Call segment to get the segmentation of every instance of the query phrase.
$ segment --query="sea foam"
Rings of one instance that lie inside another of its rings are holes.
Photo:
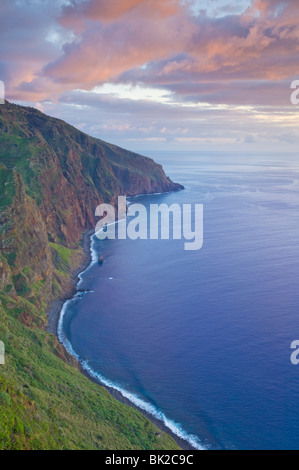
[[[142,399],[136,395],[126,390],[118,384],[104,377],[98,372],[91,368],[87,361],[82,359],[75,351],[71,343],[66,336],[63,329],[63,322],[65,314],[69,305],[79,299],[82,298],[82,292],[78,292],[73,298],[66,301],[64,303],[61,310],[57,329],[59,341],[64,345],[69,354],[76,358],[86,372],[101,384],[118,392],[125,398],[137,407],[143,410],[147,413],[163,423],[171,432],[181,439],[185,440],[193,447],[198,450],[207,450],[201,443],[198,437],[188,433],[182,429],[181,425],[166,417],[163,412],[151,404]],[[79,274],[79,281],[76,287],[79,287],[82,281],[84,273],[86,273],[97,261],[97,253],[95,247],[96,236],[94,233],[91,237],[90,252],[91,250],[91,263],[83,272]],[[92,293],[92,291],[86,291],[83,294]]]

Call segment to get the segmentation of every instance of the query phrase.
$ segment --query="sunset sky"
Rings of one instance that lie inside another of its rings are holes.
[[[5,82],[7,100],[14,102],[34,106],[46,113],[65,120],[87,133],[133,150],[222,150],[253,151],[260,150],[297,151],[299,142],[298,107],[290,104],[291,82],[299,78],[299,4],[298,0],[62,0],[0,0],[0,80]]]

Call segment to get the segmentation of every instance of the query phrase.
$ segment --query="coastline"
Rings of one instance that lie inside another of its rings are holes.
[[[47,331],[58,337],[58,325],[62,309],[65,302],[73,298],[78,292],[77,286],[80,274],[88,268],[92,261],[91,246],[91,236],[94,232],[94,230],[89,230],[83,233],[81,244],[83,251],[83,259],[79,267],[76,268],[71,274],[70,289],[66,292],[64,296],[59,299],[52,302],[47,310],[47,316],[48,320]],[[136,405],[126,398],[118,391],[111,387],[105,385],[95,378],[79,363],[79,368],[82,374],[95,383],[104,388],[116,399],[120,402],[137,410],[150,421],[160,430],[172,437],[175,442],[180,446],[182,450],[195,451],[197,449],[191,445],[188,441],[178,436],[160,420],[156,418],[151,414]]]
[[[58,323],[59,321],[61,310],[65,302],[73,297],[78,291],[77,287],[78,279],[79,274],[86,270],[91,263],[91,255],[90,248],[91,242],[90,238],[94,231],[95,230],[89,230],[83,233],[81,244],[83,251],[83,259],[80,265],[76,269],[71,272],[70,288],[66,291],[62,297],[58,299],[53,301],[49,306],[47,310],[47,319],[48,317],[47,331],[57,336]]]

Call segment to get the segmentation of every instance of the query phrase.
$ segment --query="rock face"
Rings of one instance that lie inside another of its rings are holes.
[[[9,290],[13,294],[17,291],[20,295],[25,296],[29,291],[28,286],[34,286],[42,288],[40,302],[44,299],[47,300],[51,297],[53,268],[51,250],[49,245],[46,227],[41,214],[34,200],[27,196],[24,185],[20,176],[11,170],[12,176],[12,180],[10,183],[10,191],[13,187],[14,194],[11,204],[0,207],[0,227],[1,257],[2,265],[1,290]],[[0,201],[4,200],[5,192],[0,196]]]
[[[70,248],[77,247],[84,231],[95,226],[95,208],[102,202],[115,204],[119,195],[132,196],[141,193],[165,192],[183,189],[181,185],[172,182],[165,174],[162,168],[152,160],[88,136],[62,121],[47,116],[35,109],[18,106],[6,102],[0,108],[0,182],[1,186],[0,203],[0,269],[1,275],[0,290],[30,298],[34,296],[35,304],[47,302],[53,298],[53,250],[50,243]]]

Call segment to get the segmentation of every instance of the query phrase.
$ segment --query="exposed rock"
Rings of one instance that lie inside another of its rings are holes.
[[[20,295],[38,306],[47,304],[59,295],[62,290],[67,291],[68,280],[66,273],[73,265],[64,259],[65,253],[58,253],[56,243],[60,247],[77,248],[83,232],[96,227],[95,209],[102,202],[116,204],[118,195],[131,196],[142,193],[166,192],[184,189],[181,185],[172,182],[165,174],[161,166],[152,160],[91,137],[60,120],[47,116],[35,109],[10,104],[6,101],[0,108],[0,182],[2,191],[0,195],[0,289],[15,298]],[[25,314],[21,317],[24,323],[29,324],[29,320]],[[56,246],[56,251],[50,246],[50,242]]]

